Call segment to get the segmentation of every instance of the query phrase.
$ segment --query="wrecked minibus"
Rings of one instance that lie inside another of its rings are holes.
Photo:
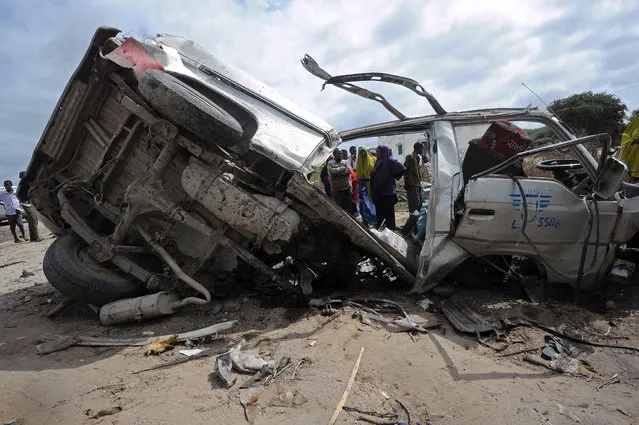
[[[100,307],[101,322],[111,324],[173,313],[186,304],[207,304],[217,287],[234,284],[239,275],[256,282],[267,281],[308,295],[321,281],[353,278],[366,258],[381,272],[409,285],[413,293],[426,292],[451,273],[479,259],[509,274],[514,256],[530,258],[536,266],[534,273],[548,281],[588,288],[612,273],[623,275],[615,255],[634,239],[639,223],[639,200],[622,180],[627,167],[607,154],[610,138],[605,134],[578,139],[546,110],[512,109],[448,112],[417,83],[407,78],[374,73],[332,77],[307,56],[302,62],[307,69],[330,84],[379,101],[399,119],[338,133],[329,124],[300,108],[249,75],[217,59],[191,40],[165,34],[148,41],[120,37],[118,28],[98,27],[83,59],[64,90],[32,156],[24,181],[30,184],[29,197],[49,229],[58,237],[44,255],[43,270],[51,284],[71,299]],[[368,137],[419,132],[427,138],[433,173],[426,233],[423,241],[386,230],[369,229],[336,206],[308,181],[311,172],[322,165],[332,150],[342,142]],[[514,139],[497,137],[490,147],[481,143],[483,135],[496,126],[509,129],[511,120],[546,124],[564,141],[538,149],[501,149]],[[350,84],[364,79],[399,84],[428,99],[436,114],[407,119],[381,96]],[[547,161],[539,166],[551,171],[577,170],[578,181],[528,177],[511,173],[522,159],[537,152],[570,147],[577,159],[567,162]],[[474,150],[488,150],[492,160],[481,170],[465,159]],[[582,145],[586,142],[602,143],[602,155],[597,162]]]

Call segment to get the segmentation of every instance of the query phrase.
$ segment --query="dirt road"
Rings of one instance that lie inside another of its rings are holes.
[[[391,333],[379,327],[365,325],[345,314],[332,319],[316,315],[305,309],[287,307],[285,301],[275,299],[262,303],[248,295],[231,303],[220,301],[227,308],[210,317],[211,306],[182,312],[165,319],[134,325],[107,328],[100,326],[97,316],[88,307],[74,306],[52,320],[42,316],[61,298],[42,275],[41,259],[52,238],[38,243],[15,244],[8,237],[8,227],[0,227],[0,340],[0,424],[16,418],[23,424],[237,424],[248,423],[239,397],[249,397],[248,416],[257,424],[304,424],[327,423],[344,390],[361,347],[366,347],[346,407],[391,414],[396,410],[407,419],[395,399],[401,401],[411,414],[412,424],[576,424],[639,424],[638,390],[639,354],[619,349],[581,347],[595,372],[580,372],[581,376],[566,376],[523,362],[518,355],[502,355],[542,343],[544,332],[522,327],[511,333],[512,345],[500,353],[479,345],[475,337],[457,334],[445,320],[443,326],[426,334]],[[279,362],[282,357],[290,357],[292,365],[269,385],[252,389],[253,395],[237,388],[251,375],[238,375],[235,386],[226,390],[210,377],[214,357],[197,359],[166,368],[134,374],[138,370],[184,358],[177,348],[156,356],[144,357],[142,347],[116,348],[75,347],[40,357],[34,350],[39,335],[45,333],[115,337],[168,334],[207,326],[229,319],[238,319],[238,325],[224,339],[201,345],[220,350],[243,337],[255,343],[264,357]],[[630,291],[615,311],[602,315],[586,312],[557,302],[539,305],[511,299],[496,292],[457,290],[453,298],[472,300],[487,312],[510,315],[535,312],[539,318],[566,323],[601,337],[608,329],[610,320],[615,326],[608,333],[607,342],[638,345],[637,297]],[[424,313],[413,300],[398,293],[384,294],[403,303],[415,319]],[[364,424],[355,411],[342,411],[336,424]],[[302,359],[308,359],[292,379],[293,368]],[[92,415],[109,408],[112,414],[91,419]],[[288,403],[286,393],[297,395]],[[23,270],[34,275],[21,277]],[[605,380],[616,374],[619,379]]]

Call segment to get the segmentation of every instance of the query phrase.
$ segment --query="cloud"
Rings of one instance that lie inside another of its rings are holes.
[[[623,90],[639,82],[638,52],[639,2],[618,0],[574,4],[553,0],[523,1],[471,0],[446,1],[394,0],[302,0],[192,0],[188,2],[65,0],[51,2],[29,1],[0,1],[0,55],[3,59],[0,75],[3,85],[0,95],[0,136],[2,140],[0,175],[11,178],[25,167],[64,86],[80,60],[97,25],[111,25],[124,30],[124,34],[147,39],[160,32],[176,34],[193,39],[220,58],[251,73],[287,97],[341,129],[394,119],[379,104],[357,97],[331,86],[320,92],[322,82],[307,73],[298,62],[308,52],[332,75],[370,71],[378,71],[409,76],[419,81],[449,110],[537,105],[541,103],[520,84],[525,82],[546,100],[586,90],[617,92],[631,110],[639,107],[639,87]],[[432,113],[427,101],[402,87],[365,82],[364,86],[382,94],[408,116]]]

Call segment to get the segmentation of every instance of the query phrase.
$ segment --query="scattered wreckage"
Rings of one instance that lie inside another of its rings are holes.
[[[461,281],[473,265],[487,265],[505,275],[523,278],[525,272],[548,281],[587,289],[611,275],[628,277],[631,265],[616,265],[617,252],[634,252],[639,220],[639,188],[622,182],[627,166],[608,155],[610,136],[598,135],[576,139],[550,112],[527,108],[448,112],[413,79],[377,73],[331,76],[308,55],[301,61],[306,69],[328,83],[381,103],[399,119],[337,133],[330,125],[295,105],[249,75],[220,61],[190,40],[165,34],[145,42],[119,37],[117,28],[100,27],[63,93],[34,153],[25,180],[30,183],[30,198],[49,229],[59,237],[45,254],[43,270],[51,284],[69,297],[101,308],[101,321],[110,324],[169,314],[188,304],[207,304],[215,287],[233,280],[228,274],[241,272],[251,280],[267,279],[287,288],[295,287],[308,296],[314,284],[329,276],[350,280],[364,257],[412,287],[411,293],[426,293],[452,272]],[[338,144],[357,139],[408,133],[424,134],[433,169],[425,237],[366,228],[326,198],[307,179]],[[355,81],[379,81],[402,85],[427,99],[437,114],[408,119],[380,95],[351,84]],[[527,178],[521,169],[521,160],[534,154],[569,148],[577,160],[544,162],[538,167],[554,172],[555,178]],[[527,135],[509,121],[542,123],[552,129],[563,142],[530,150]],[[597,163],[582,144],[593,141],[604,145]],[[534,267],[514,267],[513,258],[527,258]]]

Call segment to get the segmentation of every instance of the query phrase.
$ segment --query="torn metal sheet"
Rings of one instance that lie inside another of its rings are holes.
[[[231,380],[232,360],[230,352],[228,352],[216,357],[214,363],[213,372],[213,376],[223,383],[226,388],[231,387],[235,383],[235,379]]]
[[[441,303],[441,308],[448,321],[452,324],[454,328],[461,332],[476,334],[477,332],[481,333],[491,331],[495,329],[501,329],[502,325],[499,320],[487,315],[481,314],[465,304],[461,305],[450,301],[445,301]]]
[[[173,334],[155,337],[131,338],[82,337],[84,336],[76,337],[77,341],[73,344],[69,345],[62,344],[60,349],[74,345],[81,346],[101,346],[105,347],[114,346],[144,346],[149,344],[158,339],[172,338]],[[197,330],[177,334],[177,340],[180,341],[192,340],[209,336],[231,329],[238,321],[233,320],[224,322]],[[47,354],[53,351],[47,351],[46,344],[53,341],[59,341],[66,336],[46,334],[40,336],[39,340],[43,342],[35,347],[38,354]]]

